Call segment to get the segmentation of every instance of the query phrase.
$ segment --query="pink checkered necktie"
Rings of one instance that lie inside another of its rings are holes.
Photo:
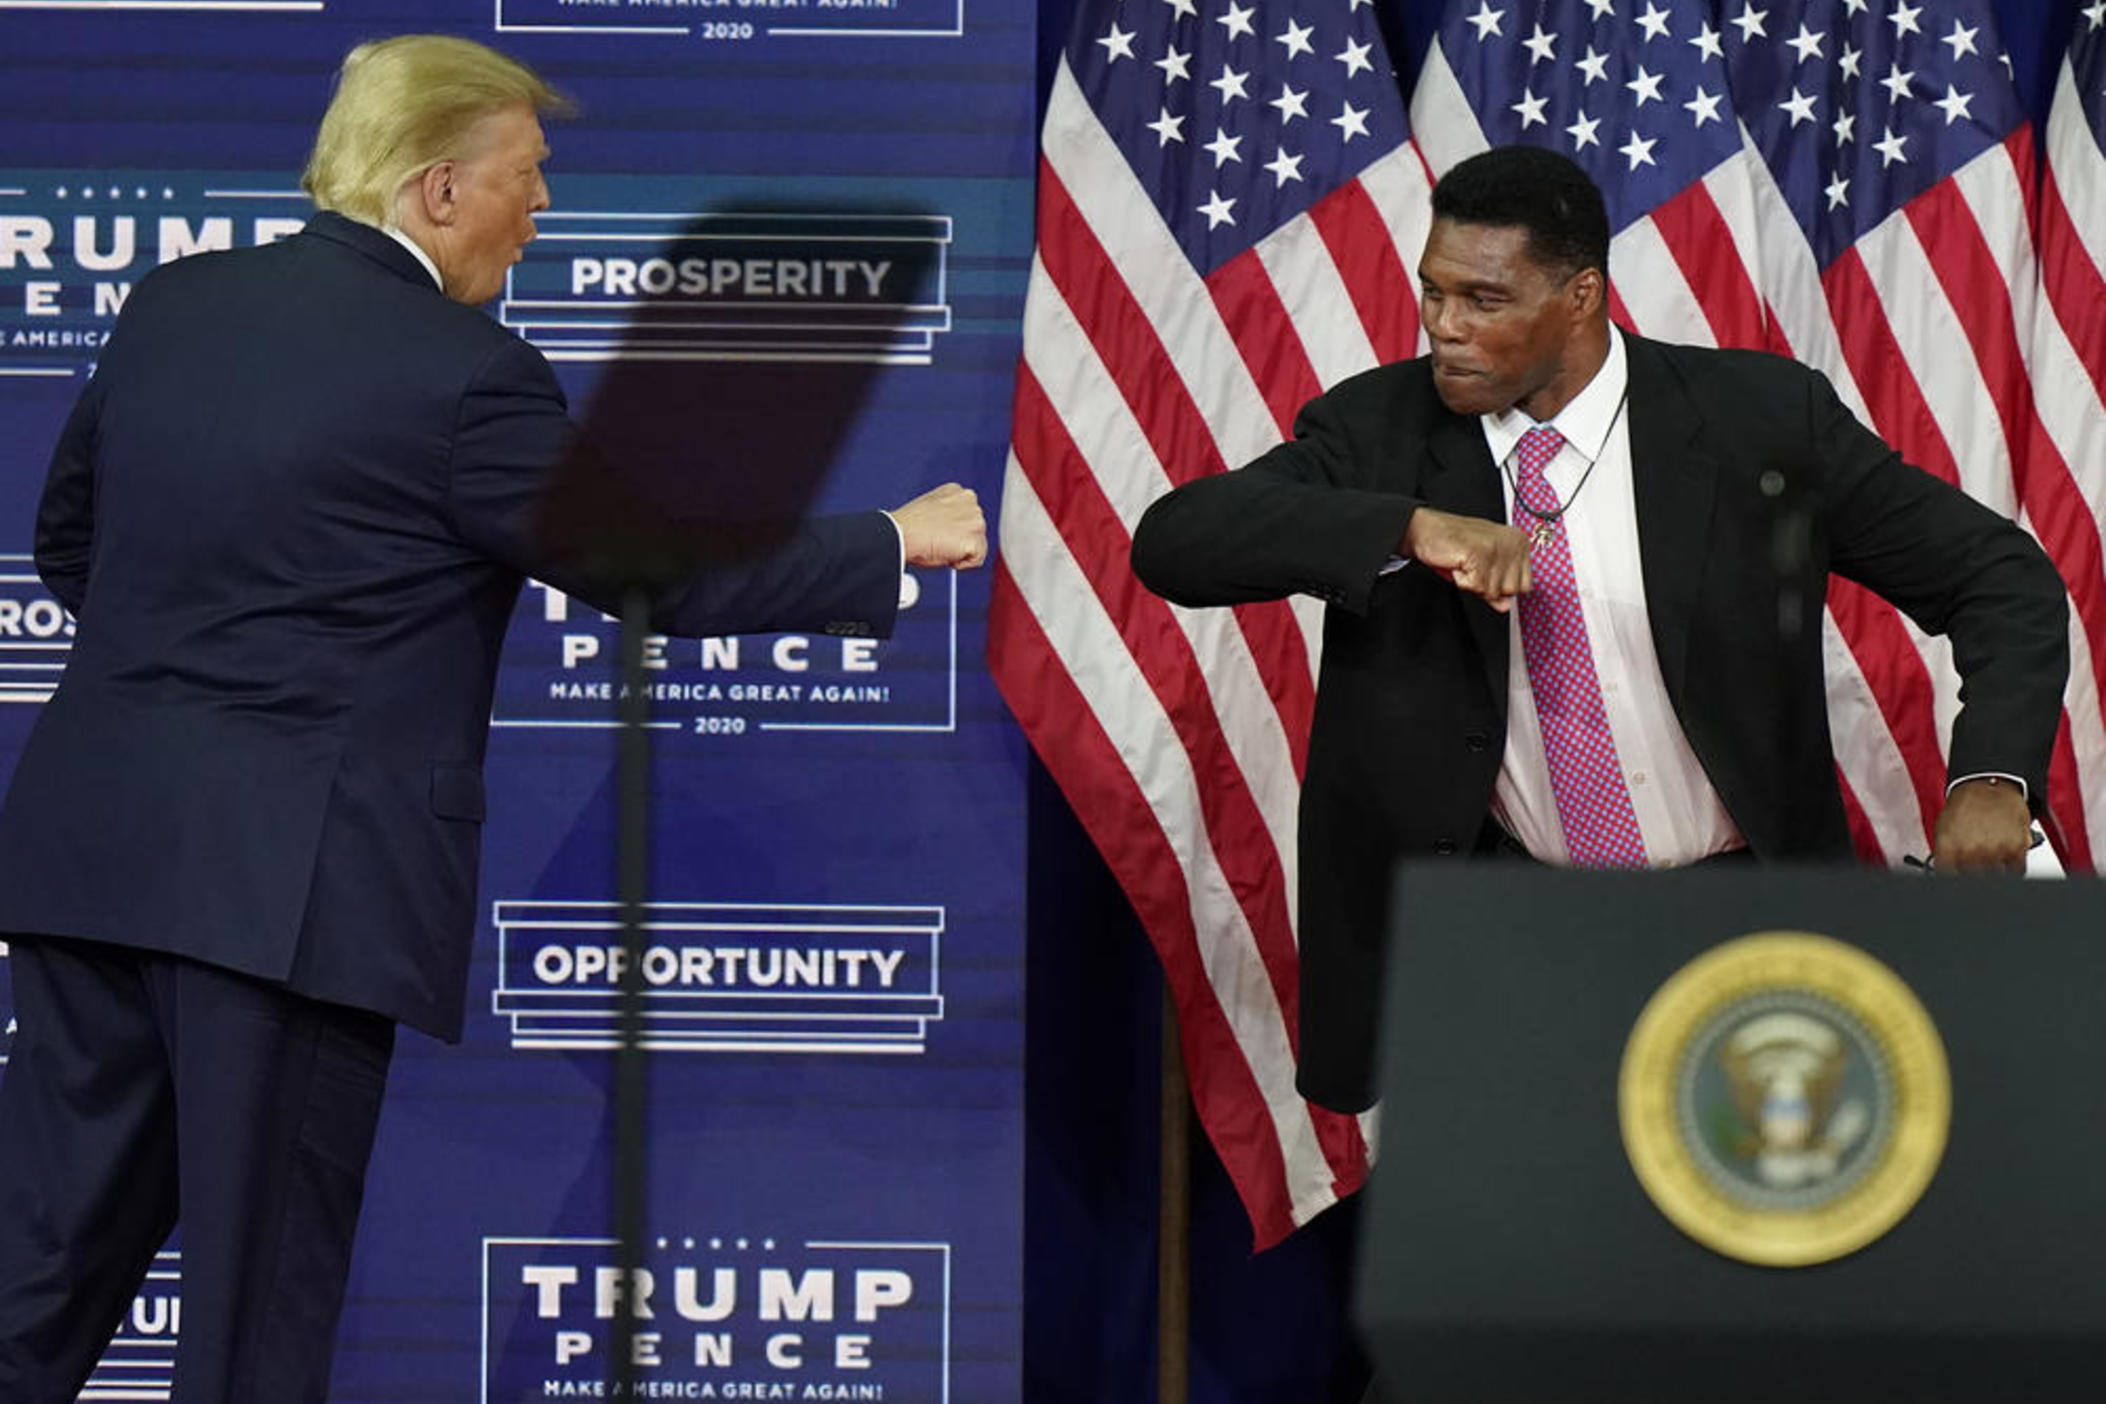
[[[1520,630],[1555,801],[1571,863],[1585,867],[1644,867],[1646,854],[1605,712],[1566,537],[1558,513],[1561,501],[1543,473],[1565,442],[1556,429],[1541,425],[1524,433],[1515,451],[1516,525],[1538,528],[1531,554],[1532,590],[1520,598]]]

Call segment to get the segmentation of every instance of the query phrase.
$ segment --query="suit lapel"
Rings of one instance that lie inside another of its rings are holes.
[[[1437,510],[1504,522],[1506,506],[1497,473],[1477,419],[1444,413],[1427,439],[1430,463],[1419,487],[1424,503]],[[1502,720],[1506,711],[1510,638],[1508,617],[1473,597],[1464,597],[1460,603],[1484,664],[1488,686]]]
[[[1703,423],[1660,347],[1635,336],[1627,336],[1629,439],[1642,574],[1651,631],[1670,699],[1682,697],[1695,604],[1710,544],[1716,461],[1696,439]]]

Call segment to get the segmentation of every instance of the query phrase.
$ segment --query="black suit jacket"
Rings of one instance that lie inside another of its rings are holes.
[[[1762,859],[1846,860],[1851,852],[1827,728],[1818,608],[1829,571],[1862,582],[1952,643],[1965,703],[1953,727],[1950,772],[2022,775],[2040,806],[2067,667],[2066,606],[2055,570],[2025,532],[1900,458],[1849,413],[1821,375],[1764,353],[1675,347],[1626,336],[1632,473],[1648,613],[1666,689],[1693,750],[1753,852]],[[1381,574],[1418,505],[1502,521],[1503,490],[1477,420],[1445,409],[1423,359],[1381,367],[1344,382],[1303,409],[1292,439],[1240,471],[1188,483],[1151,506],[1134,535],[1133,565],[1145,584],[1181,605],[1226,605],[1307,592],[1330,603],[1300,814],[1301,1089],[1315,1101],[1345,1111],[1367,1107],[1390,870],[1403,856],[1468,854],[1484,827],[1505,741],[1509,619],[1421,567]],[[1792,586],[1810,603],[1808,625],[1789,638],[1779,630],[1778,514],[1800,514],[1809,534]]]
[[[0,931],[80,937],[194,957],[453,1038],[461,1027],[484,799],[481,770],[499,648],[526,573],[611,611],[612,591],[545,557],[538,517],[550,476],[574,442],[563,395],[541,354],[478,310],[450,302],[409,252],[382,232],[326,212],[281,244],[177,260],[138,284],[56,450],[38,520],[37,563],[48,588],[79,618],[73,654],[20,759],[0,821]],[[811,522],[765,554],[699,573],[657,598],[653,623],[664,632],[707,635],[754,630],[889,633],[897,604],[899,537],[880,512]]]

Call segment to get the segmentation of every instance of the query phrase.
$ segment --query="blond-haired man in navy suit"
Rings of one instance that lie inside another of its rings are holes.
[[[0,931],[11,944],[19,1029],[0,1097],[0,1398],[12,1404],[69,1404],[173,1223],[184,1228],[184,1319],[174,1377],[179,1404],[296,1404],[323,1399],[375,1122],[398,1021],[451,1040],[461,1027],[483,804],[481,766],[500,642],[526,574],[612,608],[605,585],[546,558],[537,512],[577,433],[543,356],[477,309],[498,293],[547,202],[541,115],[563,101],[523,65],[464,39],[408,36],[361,46],[347,58],[305,182],[321,210],[300,234],[272,246],[178,260],[138,284],[56,449],[36,528],[39,572],[79,622],[69,667],[22,754],[0,822]],[[901,565],[974,566],[985,556],[985,523],[970,491],[947,484],[897,509],[808,521],[759,555],[696,572],[655,598],[654,627],[694,635],[773,629],[883,634],[893,626]]]

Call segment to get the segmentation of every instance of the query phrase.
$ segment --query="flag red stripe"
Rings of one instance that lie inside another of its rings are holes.
[[[1256,1248],[1261,1251],[1284,1238],[1294,1227],[1284,1156],[1262,1092],[1204,973],[1182,873],[1162,826],[1001,562],[996,560],[990,609],[988,663],[1012,712],[1030,737],[1059,739],[1059,744],[1038,746],[1038,754],[1124,890],[1157,951],[1179,1012],[1180,1035],[1197,1113],[1251,1216]]]
[[[1926,834],[1930,831],[1943,804],[1946,771],[1934,723],[1934,694],[1928,669],[1892,607],[1861,585],[1841,577],[1831,577],[1827,606],[1864,676],[1909,773]]]
[[[2106,585],[2097,526],[2058,449],[2040,420],[2004,276],[1957,186],[1947,180],[1912,201],[1905,213],[1929,256],[1934,273],[1957,312],[2003,428],[2019,500],[2023,503],[2034,531],[2063,576],[2091,650],[2095,683],[2106,690]]]
[[[1283,436],[1289,435],[1297,411],[1323,389],[1309,361],[1300,334],[1254,248],[1246,250],[1207,275],[1205,282],[1217,308]]]
[[[1329,251],[1347,287],[1362,326],[1380,363],[1410,358],[1416,351],[1416,302],[1414,284],[1399,255],[1390,232],[1371,196],[1357,179],[1341,185],[1310,208],[1309,215]]]
[[[1162,467],[1174,483],[1221,471],[1226,466],[1204,419],[1156,331],[1050,165],[1041,160],[1038,208],[1040,260],[1120,389]]]
[[[1842,252],[1821,278],[1843,358],[1865,399],[1875,429],[1919,466],[1958,486],[1957,467],[1906,358],[1887,321],[1857,248]],[[1945,768],[1935,731],[1932,691],[1927,670],[1890,606],[1850,582],[1835,581],[1830,590],[1829,607],[1886,720],[1904,762],[1928,832],[1942,803]]]
[[[2056,850],[2066,868],[2072,872],[2089,873],[2095,869],[2081,798],[2081,775],[2076,760],[2071,720],[2066,710],[2060,719],[2049,769],[2049,798],[2053,821],[2051,835],[2056,841]]]
[[[1039,258],[1120,390],[1171,482],[1180,482],[1224,470],[1225,466],[1205,421],[1154,328],[1049,164],[1040,162]],[[1279,716],[1300,774],[1314,702],[1314,683],[1306,642],[1286,605],[1276,604],[1238,609],[1237,618]]]
[[[1876,866],[1884,865],[1886,857],[1878,835],[1842,769],[1837,766],[1836,777],[1855,851],[1862,862]]]
[[[1650,217],[1665,246],[1700,305],[1719,346],[1764,347],[1767,321],[1762,303],[1738,255],[1731,230],[1704,183],[1696,181],[1650,211]]]
[[[2106,397],[2106,286],[2096,262],[2075,227],[2051,165],[2044,172],[2039,189],[2040,216],[2037,234],[2042,281],[2063,329],[2102,400]]]
[[[1027,365],[1018,367],[1012,443],[1020,467],[1098,597],[1167,716],[1195,774],[1205,841],[1210,845],[1244,913],[1285,1024],[1289,1045],[1298,1048],[1296,953],[1282,871],[1270,833],[1216,715],[1202,666],[1167,603],[1141,586],[1127,562],[1131,541],[1099,484]]]
[[[1904,352],[1893,335],[1859,252],[1854,246],[1839,255],[1821,277],[1845,362],[1871,414],[1873,429],[1912,462],[1958,487],[1959,471]]]

